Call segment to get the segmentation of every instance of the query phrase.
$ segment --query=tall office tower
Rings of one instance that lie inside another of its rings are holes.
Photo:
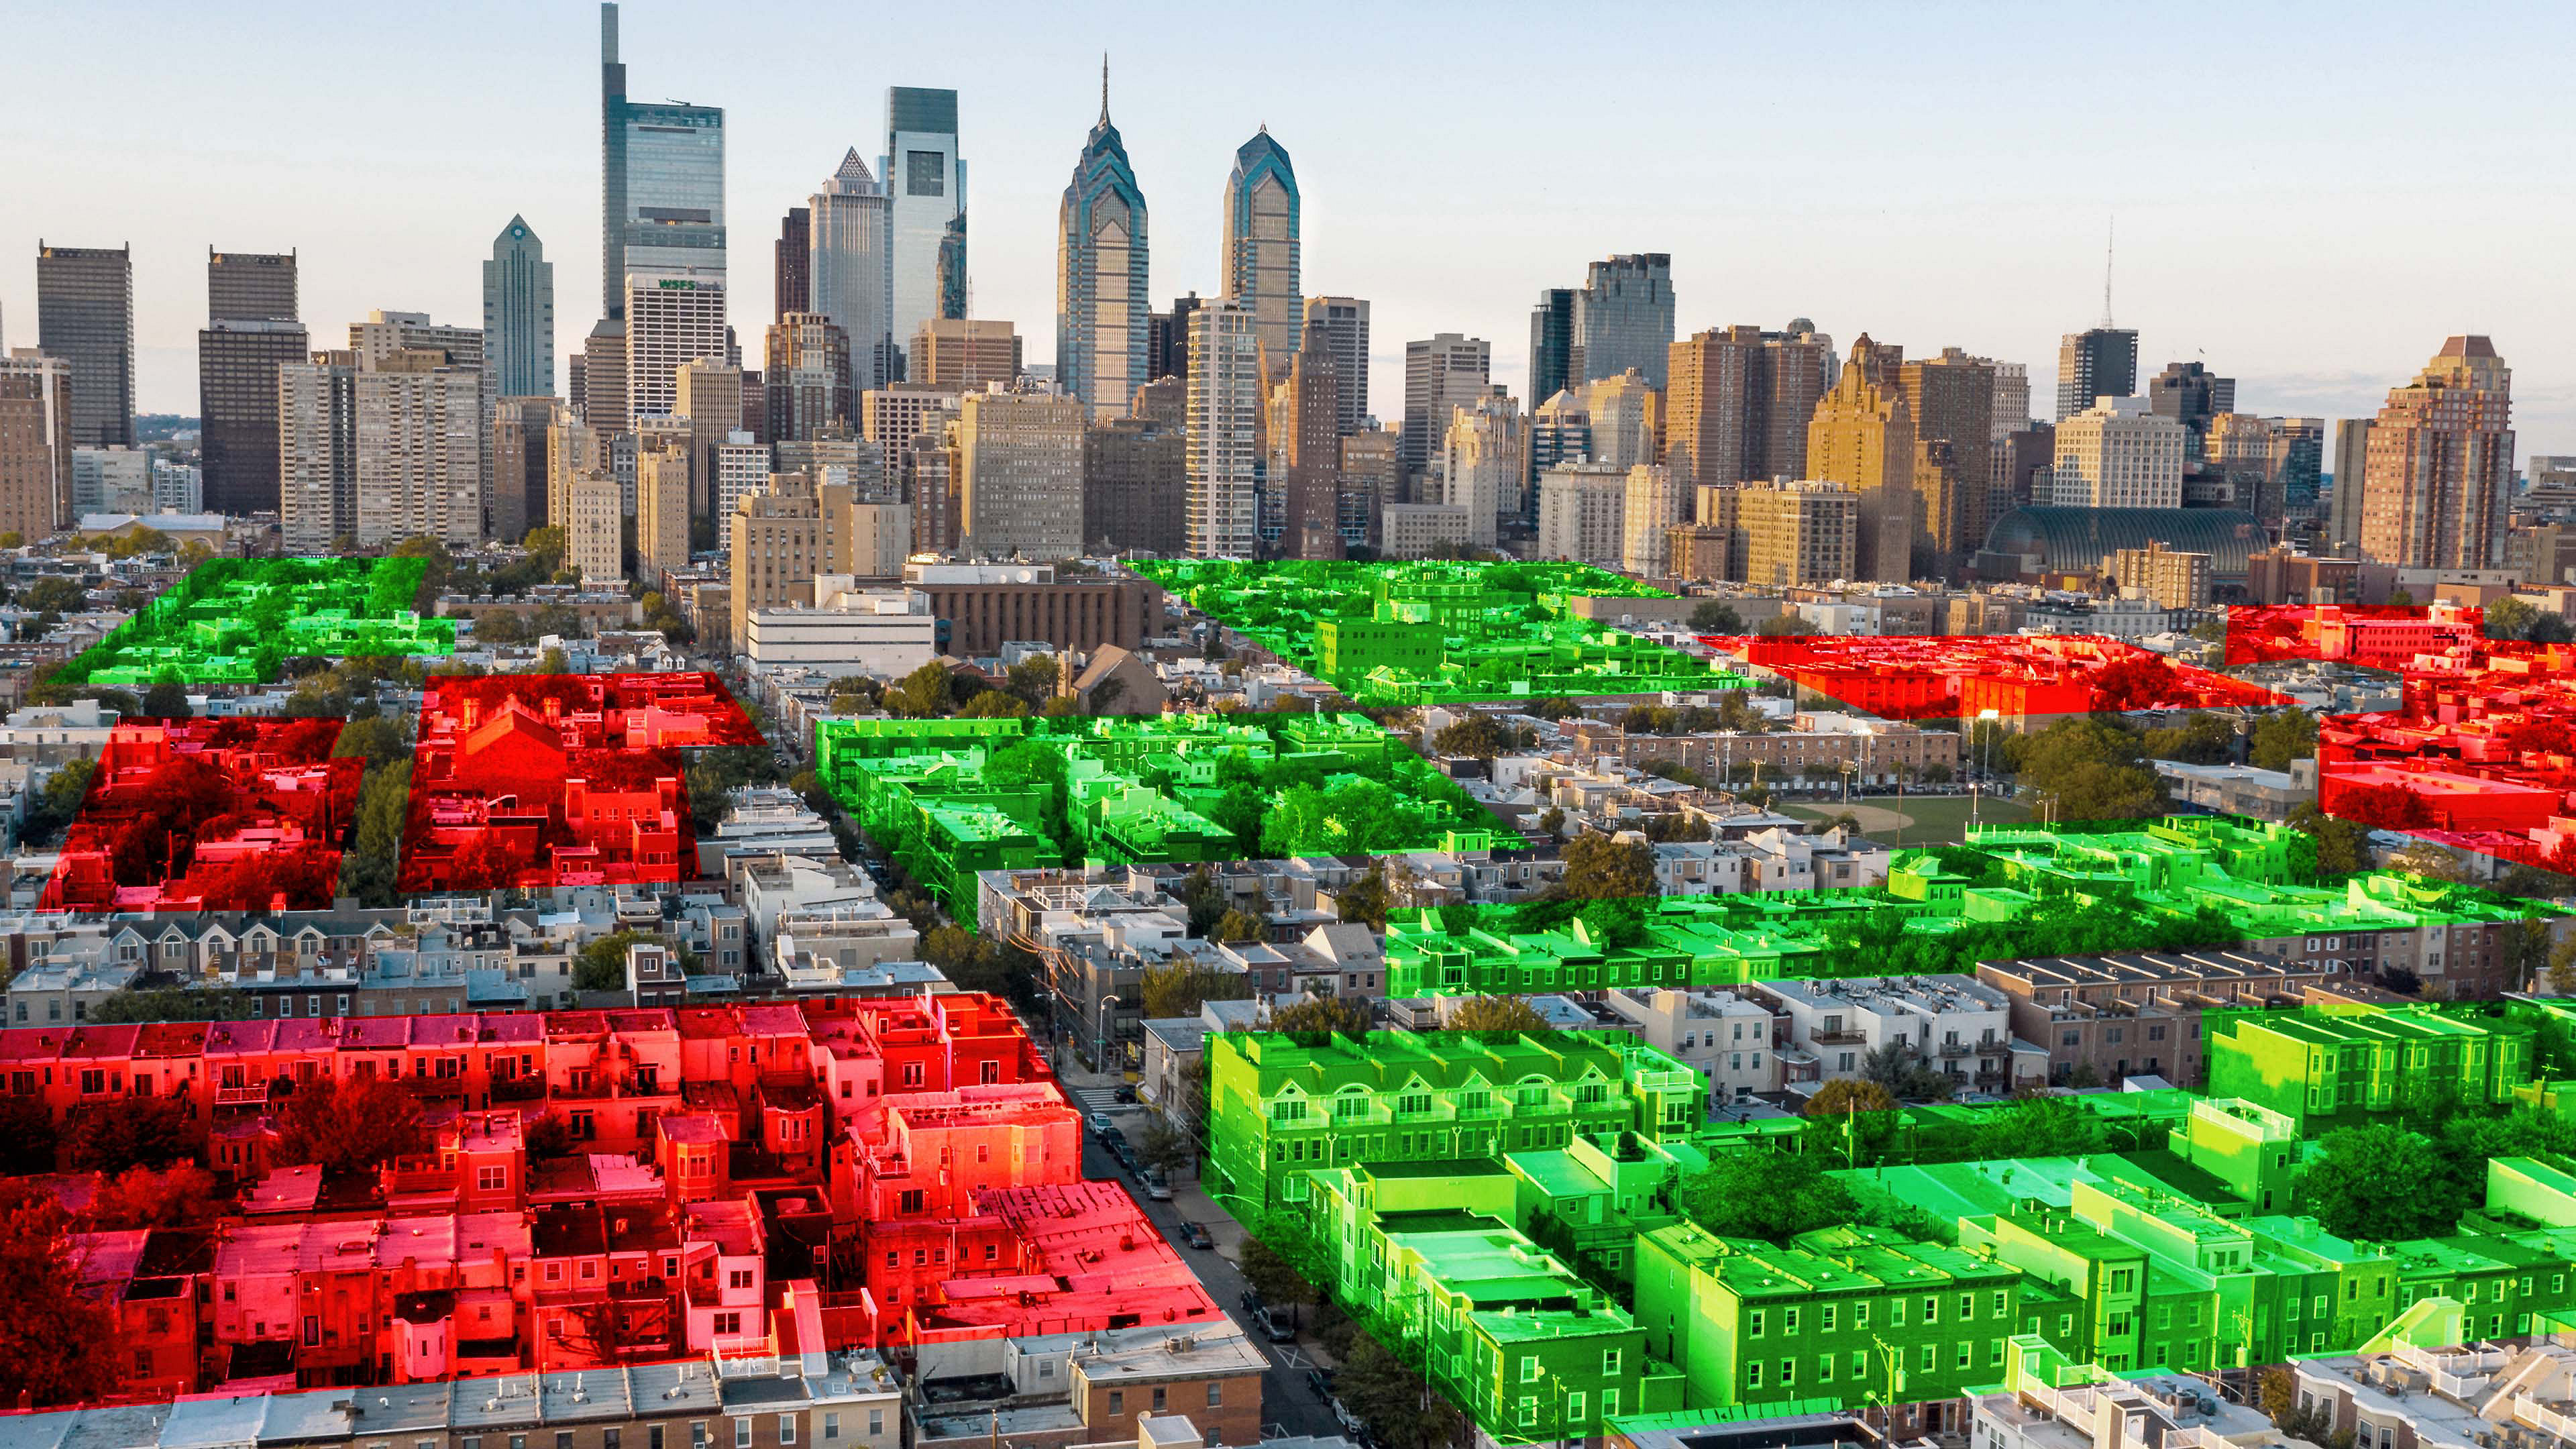
[[[890,448],[889,467],[898,476],[902,493],[912,503],[914,548],[933,553],[952,553],[957,547],[960,526],[955,486],[955,452],[948,446],[947,433],[955,419],[943,421],[940,432],[920,434]]]
[[[1621,566],[1629,573],[1648,579],[1668,577],[1672,570],[1669,529],[1688,520],[1691,510],[1692,490],[1676,480],[1672,470],[1662,464],[1637,464],[1627,474],[1623,505]]]
[[[622,538],[624,517],[621,484],[613,477],[593,473],[574,480],[571,491],[571,517],[565,528],[564,565],[577,571],[584,586],[615,585],[624,579]]]
[[[2054,460],[2054,424],[2031,420],[2025,428],[2006,435],[1994,445],[1990,463],[1990,506],[1996,519],[2010,509],[2048,503],[2048,479]]]
[[[1187,549],[1187,470],[1184,432],[1148,417],[1129,417],[1093,423],[1085,433],[1083,508],[1085,546],[1103,552],[1135,551],[1150,556],[1178,556]]]
[[[1255,483],[1259,473],[1259,414],[1263,400],[1255,316],[1248,304],[1220,300],[1201,304],[1191,314],[1185,435],[1188,552],[1195,557],[1252,559],[1258,549]]]
[[[361,547],[426,535],[457,546],[477,544],[483,536],[483,370],[478,362],[461,364],[436,348],[401,348],[367,361],[362,356],[355,380],[356,497],[354,531]]]
[[[1995,381],[1990,439],[1999,442],[2005,435],[2027,428],[2032,420],[2029,413],[2030,395],[2028,366],[2023,363],[2002,361],[1990,358],[1977,358],[1979,362],[1992,369]]]
[[[1224,200],[1225,233],[1221,295],[1249,306],[1254,312],[1256,337],[1275,379],[1304,340],[1300,253],[1300,197],[1291,159],[1263,124],[1255,136],[1239,147],[1226,186]]]
[[[720,359],[699,356],[677,368],[673,412],[686,420],[693,471],[692,506],[700,516],[722,516],[723,509],[715,502],[716,450],[745,433],[740,426],[743,377],[740,368],[724,365]]]
[[[1965,511],[1963,496],[1968,485],[1955,449],[1947,439],[1917,437],[1910,482],[1915,496],[1915,534],[1912,547],[1911,576],[1916,579],[1946,581],[1963,573],[1966,554],[1960,552],[1955,541],[1961,536],[1956,524]],[[1944,530],[1952,543],[1944,545]]]
[[[1735,528],[1742,534],[1742,582],[1775,587],[1825,584],[1854,576],[1860,500],[1842,484],[1816,480],[1746,481],[1734,493]]]
[[[1806,431],[1816,406],[1834,382],[1838,368],[1831,337],[1818,331],[1811,319],[1793,318],[1782,331],[1763,331],[1755,400],[1760,404],[1761,468],[1747,478],[1806,477]]]
[[[1321,325],[1310,325],[1282,383],[1272,393],[1270,482],[1284,500],[1284,516],[1279,548],[1284,556],[1301,559],[1338,559],[1347,556],[1339,518],[1340,481],[1339,372]]]
[[[1147,381],[1149,300],[1147,208],[1121,140],[1109,117],[1107,67],[1104,59],[1101,114],[1089,135],[1060,205],[1057,304],[1056,381],[1100,420],[1127,414],[1133,389]]]
[[[209,326],[199,334],[203,485],[207,504],[216,511],[236,516],[280,508],[278,368],[307,359],[311,341],[297,317],[296,256],[209,251]]]
[[[1844,484],[1855,496],[1856,525],[1852,579],[1901,583],[1910,580],[1918,510],[1912,483],[1915,442],[1914,426],[1901,386],[1882,363],[1878,346],[1864,333],[1853,345],[1850,360],[1818,406],[1808,429],[1809,477]]]
[[[731,639],[744,640],[748,615],[752,610],[812,603],[812,581],[823,559],[819,501],[813,482],[800,474],[781,474],[778,487],[744,494],[727,518],[725,532],[730,561]]]
[[[697,358],[723,359],[727,353],[724,282],[716,276],[641,272],[627,278],[628,300],[625,327],[626,419],[676,411],[677,372],[680,367]]]
[[[2218,413],[2208,420],[2204,437],[2200,441],[2206,469],[2226,479],[2234,507],[2253,513],[2277,534],[2285,516],[2283,497],[2272,467],[2280,432],[2276,420],[2231,411]]]
[[[886,102],[887,143],[879,168],[891,202],[892,288],[888,330],[898,345],[907,346],[924,321],[965,316],[965,263],[966,165],[959,157],[958,96],[955,90],[889,86]],[[916,378],[915,359],[908,358],[898,378]],[[943,250],[952,248],[959,254],[952,260],[943,258]]]
[[[618,6],[601,4],[603,132],[602,304],[608,321],[623,320],[628,304],[627,277],[634,272],[694,274],[716,281],[720,295],[726,272],[723,110],[679,102],[639,103],[628,100],[625,68],[619,60]]]
[[[2213,375],[2198,361],[2168,363],[2146,386],[2151,411],[2177,419],[2187,428],[2187,461],[2207,457],[2206,442],[2213,417],[2234,412],[2235,379]]]
[[[896,338],[888,331],[894,271],[890,243],[890,200],[852,148],[833,177],[811,199],[811,309],[840,326],[850,342],[851,388],[859,392],[895,379],[900,373]]]
[[[1455,409],[1472,406],[1489,392],[1490,380],[1490,343],[1454,333],[1438,333],[1433,338],[1406,343],[1405,407],[1398,455],[1410,490],[1442,447]]]
[[[1012,323],[1005,321],[925,318],[909,339],[907,377],[915,383],[979,392],[989,383],[1011,384],[1021,373],[1023,344]]]
[[[1581,394],[1588,425],[1588,456],[1594,461],[1623,468],[1663,459],[1659,445],[1663,394],[1646,382],[1641,371],[1629,370],[1617,376],[1584,383]]]
[[[1536,476],[1561,463],[1591,460],[1591,427],[1582,400],[1569,390],[1562,390],[1539,405],[1532,415],[1530,427],[1529,464],[1531,475],[1529,501],[1534,508]]]
[[[736,430],[712,447],[705,489],[709,495],[707,507],[718,519],[734,515],[742,498],[772,489],[776,475],[773,449],[754,440],[747,432]]]
[[[1151,420],[1177,432],[1187,429],[1187,377],[1167,377],[1157,379],[1137,389],[1131,404],[1131,415]]]
[[[280,365],[276,372],[279,460],[279,511],[283,546],[289,555],[318,556],[333,553],[357,534],[357,419],[354,354],[344,350],[313,353],[309,361]]]
[[[491,258],[483,264],[483,327],[486,355],[492,366],[497,395],[509,397],[549,397],[555,395],[553,265],[544,259],[542,242],[521,216],[515,216],[495,239]]]
[[[1189,316],[1202,303],[1196,291],[1174,299],[1171,310],[1150,313],[1148,320],[1146,378],[1149,383],[1167,378],[1186,378],[1188,360]]]
[[[2362,557],[2408,568],[2475,569],[2495,567],[2502,556],[2513,477],[2514,435],[2510,426],[2510,372],[2485,335],[2451,336],[2411,384],[2391,390],[2370,431],[2365,465],[2361,528]]]
[[[1918,567],[1916,576],[1957,583],[1963,577],[1966,560],[1981,546],[1993,519],[2000,514],[1990,500],[1994,374],[1990,364],[1949,346],[1936,357],[1903,362],[1897,371],[1914,423],[1918,445],[1935,442],[1947,444],[1947,460],[1928,475],[1919,467],[1915,485],[1924,507],[1917,552],[1930,567]]]
[[[1333,296],[1313,296],[1305,299],[1304,320],[1310,338],[1320,333],[1320,344],[1330,351],[1335,365],[1340,395],[1336,411],[1336,432],[1345,437],[1361,431],[1370,414],[1368,389],[1370,305],[1365,299]]]
[[[547,511],[551,465],[549,446],[563,402],[550,396],[501,397],[494,412],[492,443],[492,537],[501,542],[518,543],[530,529],[549,523]]]
[[[2057,506],[2108,508],[2181,508],[2186,430],[2179,420],[2151,412],[2144,398],[2105,395],[2092,406],[2056,424],[2050,501]]]
[[[1574,293],[1571,342],[1568,355],[1569,377],[1586,381],[1618,374],[1632,367],[1642,372],[1652,386],[1665,387],[1671,347],[1675,339],[1675,310],[1668,254],[1617,255],[1590,264],[1586,285]]]
[[[956,481],[962,550],[979,556],[1047,561],[1078,556],[1082,550],[1085,411],[1079,403],[1062,395],[990,391],[963,395],[956,425]]]
[[[365,321],[349,324],[349,348],[358,367],[363,370],[400,351],[428,349],[443,352],[451,365],[484,368],[487,361],[484,335],[479,329],[431,323],[425,313],[373,310]]]
[[[1833,374],[1831,342],[1801,318],[1779,333],[1746,324],[1705,331],[1668,346],[1670,384],[1665,396],[1665,459],[1694,486],[1806,474],[1806,427]]]
[[[1538,557],[1586,563],[1613,570],[1622,564],[1624,549],[1624,512],[1629,471],[1600,464],[1566,464],[1541,475],[1536,546]]]
[[[741,372],[741,401],[740,428],[752,432],[757,440],[764,442],[772,441],[769,432],[765,380],[762,370],[745,368]]]
[[[14,532],[31,541],[44,538],[75,521],[71,508],[75,372],[68,361],[22,347],[0,361],[0,532]]]
[[[70,369],[72,439],[75,446],[134,445],[134,331],[130,248],[68,248],[40,243],[37,264],[39,349],[45,356],[63,360]]]
[[[783,321],[791,313],[811,311],[811,211],[809,207],[791,207],[782,219],[779,239],[774,244],[773,271],[774,320]]]
[[[604,445],[610,438],[576,417],[567,409],[557,409],[550,420],[546,448],[547,466],[545,522],[558,528],[570,514],[570,492],[573,481],[584,474],[613,468],[613,451]]]
[[[580,361],[581,385],[576,396],[579,414],[588,425],[605,433],[625,432],[631,415],[628,388],[626,334],[624,321],[601,320],[585,340],[584,354]]]
[[[2136,394],[2138,332],[2106,326],[2062,335],[2057,375],[2056,418],[2062,421],[2091,408],[2100,396],[2126,397]]]
[[[587,352],[575,352],[566,359],[566,396],[577,417],[586,410],[588,397]],[[618,344],[622,354],[622,334]]]
[[[1528,504],[1530,425],[1513,398],[1497,389],[1454,409],[1443,443],[1443,503],[1466,509],[1470,543],[1491,548],[1499,541],[1499,521],[1504,518],[1521,519]]]
[[[2284,519],[2295,524],[2315,520],[2321,485],[2326,423],[2323,418],[2290,418],[2272,419],[2271,475],[2280,498]]]
[[[918,437],[945,438],[947,422],[957,415],[961,397],[955,389],[936,388],[920,383],[901,383],[863,393],[860,404],[860,437],[879,446],[891,461],[896,449]]]
[[[2361,542],[2366,466],[2373,423],[2371,419],[2343,419],[2336,421],[2333,483],[2325,537],[2331,553],[2340,557],[2357,557]]]
[[[1536,398],[1551,398],[1559,391],[1582,388],[1587,380],[1573,373],[1575,289],[1569,288],[1544,288],[1531,316],[1529,395]]]
[[[766,433],[772,443],[817,437],[830,426],[849,422],[853,409],[848,340],[840,327],[821,314],[801,311],[784,315],[767,330],[763,382],[767,410]]]
[[[145,449],[121,448],[76,448],[71,450],[70,516],[76,519],[92,513],[119,513],[142,514],[154,512],[153,455]],[[50,441],[49,431],[42,435]]]
[[[1346,550],[1359,548],[1382,549],[1385,506],[1396,499],[1401,483],[1396,432],[1372,427],[1344,436],[1340,441],[1340,498],[1337,508]]]

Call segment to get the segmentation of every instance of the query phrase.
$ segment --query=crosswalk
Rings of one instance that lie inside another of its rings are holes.
[[[1130,1110],[1129,1106],[1115,1101],[1115,1087],[1075,1087],[1067,1089],[1068,1094],[1086,1116],[1093,1113],[1122,1114]]]

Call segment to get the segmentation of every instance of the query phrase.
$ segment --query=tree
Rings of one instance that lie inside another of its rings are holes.
[[[0,1179],[55,1171],[58,1130],[42,1096],[13,1093],[0,1094]]]
[[[113,1175],[137,1167],[159,1167],[196,1159],[202,1139],[184,1100],[170,1097],[130,1098],[80,1111],[71,1121],[67,1141],[68,1155],[73,1169]]]
[[[284,1109],[276,1160],[286,1164],[318,1164],[327,1174],[372,1170],[397,1157],[422,1151],[428,1140],[416,1096],[396,1082],[380,1078],[361,1078],[344,1082],[327,1076],[298,1082]]]
[[[1389,887],[1385,864],[1381,861],[1373,864],[1367,873],[1354,879],[1335,892],[1335,903],[1341,921],[1363,924],[1383,933],[1391,906]]]
[[[2464,1196],[2436,1144],[2421,1134],[2390,1124],[2372,1124],[2330,1131],[2320,1142],[2320,1156],[2311,1164],[2303,1190],[2321,1225],[2338,1236],[2384,1240],[2430,1236],[2454,1231],[2464,1203]]]
[[[86,795],[95,767],[95,760],[81,759],[68,762],[55,770],[29,799],[22,839],[32,843],[45,842],[76,815]]]
[[[1237,1267],[1248,1284],[1266,1303],[1289,1305],[1308,1305],[1317,1302],[1320,1296],[1315,1287],[1296,1265],[1258,1236],[1247,1236],[1239,1250]]]
[[[153,1022],[207,1022],[245,1020],[252,1016],[256,1005],[247,993],[228,987],[188,986],[122,990],[107,997],[91,1009],[87,1020],[99,1025]]]
[[[1560,836],[1567,818],[1562,808],[1552,807],[1540,816],[1539,825],[1540,830],[1549,836]]]
[[[1180,958],[1167,965],[1147,967],[1142,975],[1141,993],[1143,1014],[1150,1019],[1198,1016],[1203,1002],[1247,999],[1252,993],[1250,977],[1242,971],[1223,971],[1188,958]]]
[[[1503,728],[1495,721],[1482,713],[1470,713],[1435,732],[1432,741],[1434,753],[1446,756],[1465,756],[1489,761],[1510,745]]]
[[[2576,995],[2576,936],[2554,947],[2549,956],[2546,980],[2550,993],[2561,995]]]
[[[2028,1158],[2083,1155],[2104,1150],[2105,1136],[2100,1117],[2063,1097],[2035,1093],[2020,1096],[2000,1113],[1995,1139],[2009,1145],[2013,1156]]]
[[[1604,835],[1586,834],[1569,843],[1564,850],[1565,870],[1560,885],[1565,898],[1577,900],[1615,900],[1656,895],[1653,849],[1641,841],[1619,843]]]
[[[141,700],[139,712],[143,717],[163,719],[191,719],[193,712],[185,687],[174,677],[165,677],[151,685]]]
[[[1730,604],[1720,600],[1703,600],[1694,607],[1689,619],[1689,626],[1694,633],[1708,635],[1734,635],[1743,633],[1743,619]]]
[[[2140,737],[2112,715],[2088,715],[2063,718],[2037,734],[2012,737],[2005,747],[2021,784],[2051,798],[2056,820],[2136,819],[2163,814],[2167,806],[2163,780],[2145,763]]]
[[[1840,1181],[1827,1176],[1810,1154],[1756,1149],[1712,1155],[1709,1166],[1680,1184],[1678,1207],[1707,1231],[1725,1237],[1754,1238],[1781,1244],[1798,1233],[1850,1220],[1857,1212],[1852,1197]]]
[[[473,635],[478,642],[503,645],[525,643],[530,637],[526,622],[513,608],[492,608],[479,613],[473,621]]]
[[[1271,1030],[1315,1040],[1334,1033],[1356,1037],[1369,1030],[1372,1019],[1367,1001],[1329,996],[1311,995],[1293,1004],[1273,1007],[1270,1018]]]
[[[1754,631],[1757,635],[1772,637],[1785,637],[1808,636],[1815,633],[1814,627],[1802,616],[1794,612],[1785,612],[1759,622]]]
[[[211,1220],[223,1205],[213,1175],[193,1162],[181,1162],[162,1170],[136,1166],[103,1183],[86,1216],[93,1230],[189,1226]]]
[[[2390,608],[2415,608],[2415,600],[2410,591],[2404,588],[2399,588],[2392,592],[2386,602]]]
[[[2369,869],[2372,858],[2368,826],[2353,820],[2326,815],[2311,801],[2294,808],[2286,821],[2292,828],[2310,836],[2314,843],[2313,870],[2318,876],[2338,876]]]
[[[2541,616],[2541,609],[2509,594],[2486,605],[2483,610],[2483,633],[2486,638],[2500,640],[2522,640],[2528,638],[2531,630]]]
[[[9,1385],[12,1398],[40,1407],[97,1399],[119,1386],[126,1363],[117,1346],[117,1321],[111,1308],[83,1290],[68,1235],[72,1225],[52,1194],[21,1185],[0,1183],[0,1384]]]
[[[1267,927],[1262,917],[1236,909],[1228,909],[1208,932],[1207,939],[1220,944],[1260,942],[1267,936]]]
[[[1465,1438],[1466,1421],[1462,1415],[1418,1373],[1371,1335],[1362,1334],[1355,1339],[1335,1385],[1335,1396],[1368,1426],[1373,1440],[1382,1449],[1442,1449]]]
[[[2268,714],[2256,722],[2251,737],[2249,761],[2255,768],[2285,772],[2293,761],[2315,756],[2318,737],[2318,722],[2315,716],[2295,707]]]
[[[87,590],[74,580],[56,575],[48,575],[37,580],[24,591],[18,601],[22,607],[42,611],[60,613],[78,612],[86,607]]]
[[[2149,757],[2193,764],[2210,765],[2226,763],[2232,756],[2234,735],[2230,722],[2221,716],[2205,711],[2192,711],[2177,727],[2151,730],[2144,736],[2144,751]]]
[[[1951,1077],[1935,1068],[1920,1048],[1899,1039],[1864,1053],[1861,1065],[1863,1078],[1901,1101],[1944,1101],[1955,1091]]]
[[[2423,880],[2467,884],[2473,878],[2457,855],[2443,847],[2428,841],[2414,841],[2394,853],[2386,863],[2388,869],[2410,873]]]
[[[1495,1034],[1552,1031],[1555,1027],[1522,996],[1474,996],[1458,1002],[1449,1019],[1448,1026],[1457,1031]]]

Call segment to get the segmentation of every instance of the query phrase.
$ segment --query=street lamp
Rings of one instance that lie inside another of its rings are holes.
[[[1115,993],[1102,998],[1096,1009],[1094,1070],[1105,1070],[1107,1045],[1112,1025],[1109,1009],[1112,1005],[1123,1003],[1123,998]]]

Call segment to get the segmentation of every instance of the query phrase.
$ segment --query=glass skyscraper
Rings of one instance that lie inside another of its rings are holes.
[[[542,242],[521,216],[515,215],[495,240],[491,259],[483,263],[483,325],[487,358],[499,396],[546,397],[555,393],[553,266],[544,259]]]
[[[966,165],[958,156],[958,95],[954,90],[890,86],[886,97],[887,151],[880,157],[879,174],[891,203],[892,297],[888,328],[896,347],[908,353],[914,333],[925,319],[966,317],[965,255]]]
[[[1121,139],[1108,114],[1106,64],[1104,60],[1102,108],[1061,202],[1057,331],[1057,381],[1102,420],[1128,414],[1134,389],[1145,381],[1149,316],[1147,210]]]
[[[603,308],[608,319],[622,319],[627,272],[689,272],[723,277],[725,268],[723,111],[719,108],[677,102],[637,103],[627,100],[625,68],[619,60],[618,6],[601,4],[603,119]]]
[[[1652,387],[1666,386],[1670,348],[1675,338],[1675,309],[1668,254],[1617,255],[1591,264],[1586,285],[1575,293],[1568,382],[1614,378],[1632,367],[1640,371]]]
[[[1254,313],[1256,338],[1276,375],[1300,346],[1303,325],[1300,268],[1300,197],[1291,158],[1264,126],[1238,150],[1225,192],[1225,249],[1222,272],[1224,297],[1246,303]]]

